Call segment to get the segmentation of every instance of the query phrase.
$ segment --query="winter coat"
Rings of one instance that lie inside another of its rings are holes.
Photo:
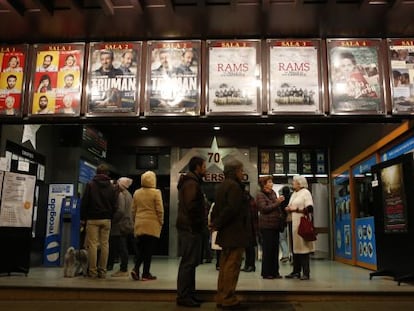
[[[256,198],[256,202],[260,214],[259,217],[259,229],[268,229],[283,230],[284,226],[285,226],[284,221],[283,214],[280,209],[281,203],[277,200],[277,196],[273,189],[270,193],[266,193],[262,191],[258,192]]]
[[[112,219],[113,215],[117,208],[117,203],[118,193],[115,187],[111,182],[108,176],[103,174],[98,174],[86,185],[81,201],[81,220],[100,219]]]
[[[132,223],[132,197],[128,190],[126,189],[121,189],[123,190],[119,190],[118,199],[118,207],[115,213],[114,214],[111,225],[111,230],[110,235],[113,236],[121,236],[121,226],[123,219],[128,217],[130,218]]]
[[[205,213],[205,198],[201,187],[202,179],[191,171],[185,175],[181,175],[177,185],[178,191],[178,209],[176,223],[176,227],[178,230],[201,234],[206,226]]]
[[[315,241],[306,241],[298,234],[298,230],[300,219],[303,215],[303,213],[297,212],[291,212],[292,220],[292,225],[293,247],[293,252],[296,254],[307,254],[315,251]],[[291,196],[289,204],[294,211],[297,207],[299,211],[303,211],[306,207],[313,206],[313,201],[312,196],[309,190],[305,188],[303,188],[298,191],[293,192]]]
[[[218,186],[215,199],[215,206],[211,215],[213,226],[218,232],[216,242],[219,245],[223,248],[244,248],[249,246],[252,236],[251,223],[249,209],[249,202],[250,198],[248,193],[244,189],[244,185],[237,180],[235,176],[229,175],[231,176],[226,176],[225,180]]]
[[[141,175],[141,188],[135,191],[133,196],[132,213],[134,220],[134,236],[148,235],[159,238],[164,221],[164,212],[162,196],[160,190],[156,188],[156,177],[155,173],[151,171],[148,171]]]

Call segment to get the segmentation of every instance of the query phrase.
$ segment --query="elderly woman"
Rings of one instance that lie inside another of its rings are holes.
[[[261,189],[256,196],[256,202],[259,213],[259,228],[262,238],[262,269],[261,274],[264,279],[276,279],[281,278],[279,271],[279,232],[283,230],[284,224],[282,220],[282,212],[280,208],[281,204],[284,200],[284,196],[282,195],[278,197],[273,189],[273,185],[272,176],[264,176],[259,179],[259,184]]]
[[[300,219],[304,213],[313,213],[313,201],[312,196],[309,190],[307,181],[305,177],[297,175],[293,177],[292,187],[294,191],[290,199],[289,204],[286,208],[286,211],[291,213],[292,223],[293,251],[293,272],[285,276],[287,278],[299,278],[302,280],[309,280],[310,274],[309,259],[309,254],[315,251],[315,241],[305,241],[298,233],[298,228],[300,223]],[[301,277],[301,270],[303,274]]]

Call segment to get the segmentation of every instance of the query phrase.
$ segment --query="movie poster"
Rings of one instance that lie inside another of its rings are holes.
[[[268,58],[269,62],[268,66],[269,86],[269,114],[288,113],[307,113],[316,114],[321,113],[320,84],[321,86],[320,63],[320,42],[308,40],[268,40]]]
[[[201,41],[148,41],[147,93],[147,97],[145,115],[189,115],[194,116],[200,114],[200,93],[201,59]]]
[[[208,82],[207,105],[206,114],[244,114],[259,114],[261,77],[260,70],[260,41],[255,40],[243,41],[228,40],[226,41],[208,41]]]
[[[23,97],[25,81],[25,73],[28,51],[28,45],[0,45],[0,117],[18,117],[22,115]]]
[[[388,50],[390,69],[390,84],[392,99],[393,114],[414,114],[414,39],[388,39]]]
[[[84,60],[84,53],[85,47],[84,43],[68,43],[66,44],[42,44],[34,45],[34,58],[30,84],[30,97],[28,114],[33,117],[56,115],[67,117],[72,117],[79,116],[80,112],[82,85],[82,76]]]
[[[380,40],[348,39],[332,39],[327,40],[328,54],[328,62],[330,78],[330,114],[384,114],[383,88],[382,84],[383,78],[382,67],[380,61]]]
[[[89,60],[87,84],[87,94],[86,111],[87,115],[106,115],[110,116],[117,115],[138,115],[139,109],[140,67],[142,52],[142,42],[108,42],[104,43],[91,43],[89,46]]]

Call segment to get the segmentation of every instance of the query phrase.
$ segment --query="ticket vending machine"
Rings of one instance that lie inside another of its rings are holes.
[[[62,199],[61,207],[60,220],[60,229],[59,240],[58,242],[61,247],[60,250],[60,263],[62,266],[65,252],[72,245],[75,249],[79,249],[80,243],[80,199],[70,196],[69,196]]]

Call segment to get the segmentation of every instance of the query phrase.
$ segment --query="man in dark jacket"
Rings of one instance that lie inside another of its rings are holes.
[[[86,232],[85,245],[88,252],[89,266],[89,276],[95,278],[97,277],[102,278],[106,278],[106,271],[109,249],[109,237],[111,226],[111,220],[117,206],[117,202],[118,194],[108,175],[108,169],[106,165],[102,164],[97,167],[96,174],[91,182],[87,183],[81,202],[81,222],[86,225]],[[97,254],[98,244],[100,247],[100,253],[99,262],[97,266]]]
[[[202,178],[206,172],[206,164],[205,160],[199,157],[193,157],[188,164],[189,172],[185,175],[181,175],[177,186],[178,190],[178,211],[176,225],[178,232],[178,254],[181,258],[178,271],[177,284],[177,305],[188,307],[199,307],[201,301],[195,297],[195,271],[201,260],[202,232],[205,225],[204,219],[205,217],[204,194],[201,188]]]
[[[242,183],[243,173],[243,165],[239,160],[234,160],[225,164],[224,169],[225,180],[219,186],[216,193],[215,206],[212,215],[212,225],[213,229],[218,231],[216,243],[222,247],[218,280],[218,286],[216,298],[217,306],[226,309],[241,309],[244,307],[235,294],[236,287],[240,271],[242,256],[252,237],[249,228],[251,224],[249,213],[249,196],[245,191]]]

